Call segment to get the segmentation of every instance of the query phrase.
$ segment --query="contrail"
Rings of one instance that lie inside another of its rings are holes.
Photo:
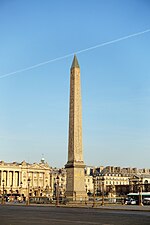
[[[0,76],[0,79],[11,76],[15,74],[30,70],[34,69],[35,68],[43,66],[43,65],[51,63],[57,61],[67,58],[74,55],[75,54],[80,54],[84,52],[92,50],[98,48],[108,45],[118,42],[128,39],[133,37],[142,35],[146,33],[150,32],[150,29],[148,29],[146,30],[132,34],[119,38],[109,41],[102,43],[99,44],[85,49],[79,50],[75,52],[59,57],[43,62],[27,67],[19,70],[17,70],[13,72],[7,73]]]

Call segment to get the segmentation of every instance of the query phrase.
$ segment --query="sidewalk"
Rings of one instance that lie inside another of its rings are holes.
[[[149,211],[150,213],[150,205],[139,206],[137,205],[108,205],[104,206],[100,206],[96,208],[101,209],[115,210],[119,210],[132,211],[144,211],[148,212]]]
[[[36,207],[56,207],[73,208],[83,208],[105,210],[114,210],[131,211],[143,211],[150,212],[150,205],[139,206],[137,205],[103,205],[105,206],[97,205],[97,206],[93,208],[92,205],[78,204],[80,205],[76,204],[71,204],[61,205],[57,206],[53,204],[31,204],[28,206],[25,205],[27,204],[15,203],[16,204],[11,203],[8,203],[4,205],[7,206],[22,206],[31,207],[29,206]]]

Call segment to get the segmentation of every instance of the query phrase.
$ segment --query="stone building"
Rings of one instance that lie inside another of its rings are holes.
[[[56,196],[56,192],[57,184],[59,185],[59,195],[60,197],[64,197],[65,196],[66,186],[66,170],[63,168],[59,169],[57,168],[53,168],[50,173],[50,178],[51,194],[52,198],[54,198],[55,200]]]
[[[90,196],[93,192],[93,175],[94,167],[90,166],[86,166],[85,169],[85,185],[86,193]]]
[[[64,168],[59,169],[50,167],[47,163],[46,164],[43,158],[40,163],[36,163],[30,164],[24,161],[20,163],[15,162],[11,163],[7,163],[3,161],[0,161],[0,196],[2,196],[3,192],[8,195],[11,195],[16,197],[20,195],[26,197],[27,197],[28,193],[28,184],[29,186],[29,196],[46,196],[52,199],[56,199],[56,193],[57,183],[59,186],[59,197],[65,197],[66,187],[66,169]],[[150,191],[150,170],[148,169],[127,168],[113,167],[114,166],[101,167],[85,166],[85,174],[84,183],[86,192],[88,196],[92,196],[94,192],[94,186],[96,196],[102,196],[102,186],[104,187],[104,191],[105,195],[109,196],[115,193],[117,196],[126,194],[130,192],[138,192],[139,188],[139,185],[142,185],[142,191]],[[93,185],[95,180],[95,186]]]
[[[142,185],[142,190],[144,191],[149,190],[150,184],[150,169],[126,168],[117,167],[111,166],[107,166],[101,170],[100,168],[96,168],[93,170],[93,174],[96,178],[96,183],[95,187],[97,195],[101,195],[102,191],[102,184],[103,182],[105,194],[113,193],[114,191],[117,195],[121,195],[126,194],[130,192],[138,192],[139,185]]]
[[[29,190],[29,196],[35,197],[35,196],[39,197],[40,196],[45,196],[51,199],[55,199],[56,197],[56,186],[58,183],[59,187],[59,193],[60,197],[65,195],[66,187],[66,171],[64,168],[60,169],[50,167],[47,163],[46,164],[43,158],[40,163],[35,163],[31,164],[24,161],[20,163],[15,162],[11,163],[7,163],[3,161],[0,161],[0,196],[2,196],[4,191],[4,195],[16,197],[16,200],[18,196],[21,196],[25,198],[28,196],[28,188]]]
[[[17,196],[17,195],[21,195],[25,197],[27,196],[27,190],[29,185],[29,195],[32,196],[52,195],[52,189],[53,191],[51,179],[52,180],[51,174],[52,168],[50,168],[48,164],[43,161],[42,159],[40,163],[36,163],[30,164],[24,161],[20,163],[15,162],[11,163],[7,163],[3,161],[0,162],[0,193],[2,194],[3,190],[5,194],[9,194]]]

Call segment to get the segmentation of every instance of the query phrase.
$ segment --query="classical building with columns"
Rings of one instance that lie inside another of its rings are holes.
[[[44,162],[43,158],[40,163],[36,163],[30,164],[24,161],[20,163],[15,162],[11,163],[7,163],[3,161],[0,161],[0,192],[1,196],[3,191],[5,194],[18,195],[16,194],[21,195],[20,194],[25,197],[27,196],[27,189],[29,185],[29,192],[30,196],[33,196],[52,195],[53,188],[52,186],[53,182],[52,172],[51,174],[52,169],[48,164]]]

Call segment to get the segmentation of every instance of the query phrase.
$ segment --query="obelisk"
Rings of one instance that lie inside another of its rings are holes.
[[[84,200],[86,196],[84,176],[84,169],[85,167],[83,159],[82,140],[82,117],[81,100],[81,96],[80,75],[80,69],[76,55],[75,55],[72,63],[70,77],[70,99],[69,120],[69,131],[68,152],[68,161],[65,167],[67,171],[66,190],[66,198],[72,201]]]

